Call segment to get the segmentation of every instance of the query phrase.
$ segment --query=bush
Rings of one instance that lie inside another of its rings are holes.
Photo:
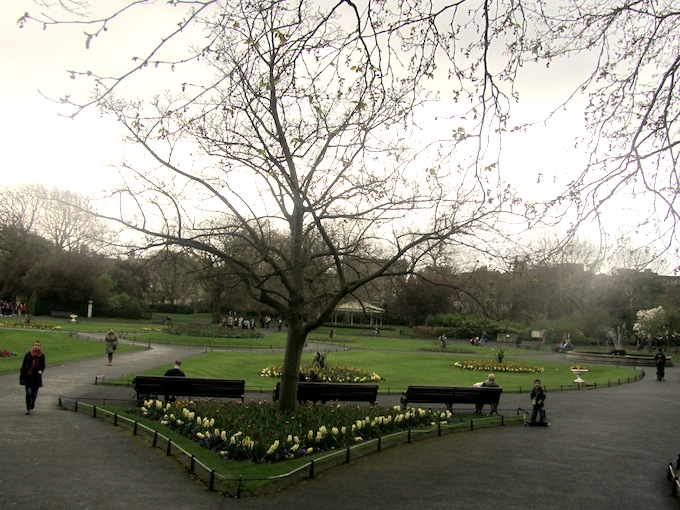
[[[98,315],[112,318],[135,319],[147,319],[151,318],[151,313],[143,302],[137,298],[124,293],[116,294],[109,297],[106,304],[102,309],[98,310]]]

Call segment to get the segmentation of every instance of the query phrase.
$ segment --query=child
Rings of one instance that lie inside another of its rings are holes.
[[[548,424],[545,420],[545,416],[544,403],[546,396],[545,392],[541,385],[541,381],[537,378],[534,382],[534,387],[531,393],[532,411],[529,426],[547,426]],[[538,423],[536,420],[537,416],[539,419]]]

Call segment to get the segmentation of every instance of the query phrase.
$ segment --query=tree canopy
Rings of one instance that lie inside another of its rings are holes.
[[[379,277],[411,273],[429,253],[448,243],[488,250],[550,214],[559,217],[575,208],[574,223],[596,214],[619,188],[637,180],[665,204],[655,212],[675,217],[675,117],[671,100],[677,87],[672,64],[661,75],[647,70],[645,58],[658,57],[672,63],[678,46],[654,42],[643,30],[653,24],[658,35],[670,37],[677,16],[670,1],[624,3],[565,0],[554,9],[539,1],[340,1],[330,2],[300,0],[132,2],[111,8],[106,2],[90,7],[75,1],[61,3],[78,15],[69,19],[25,13],[19,24],[38,21],[44,25],[86,25],[86,47],[96,47],[99,38],[123,31],[129,16],[144,14],[177,21],[159,41],[149,44],[142,30],[124,36],[137,42],[132,65],[123,68],[71,70],[72,78],[92,80],[93,95],[63,98],[76,115],[82,108],[95,107],[117,119],[140,154],[120,164],[124,180],[116,191],[120,214],[108,218],[145,236],[146,248],[176,244],[208,254],[240,278],[254,298],[278,312],[289,324],[281,400],[282,409],[294,408],[299,362],[307,334],[328,319],[336,305]],[[539,205],[520,199],[499,171],[497,135],[508,128],[511,104],[520,96],[514,82],[529,59],[548,63],[564,54],[592,53],[599,47],[594,71],[581,87],[592,94],[587,116],[600,140],[610,140],[606,151],[596,142],[591,163],[560,195]],[[163,90],[148,87],[149,80],[163,80]],[[674,229],[661,233],[669,243],[675,240]],[[633,24],[635,36],[620,34]],[[610,43],[628,42],[619,52]]]

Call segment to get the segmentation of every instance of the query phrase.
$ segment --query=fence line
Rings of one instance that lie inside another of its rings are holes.
[[[675,468],[672,462],[668,463],[667,476],[667,481],[672,481],[671,496],[677,496],[680,486],[680,482],[677,474],[680,467],[680,455],[679,455],[675,462]]]
[[[187,468],[189,474],[195,476],[206,484],[211,491],[217,491],[226,496],[241,498],[247,489],[251,494],[270,492],[278,489],[283,485],[287,485],[306,478],[314,478],[319,469],[328,469],[343,463],[348,463],[353,459],[375,452],[379,452],[386,446],[412,442],[418,439],[440,436],[447,433],[506,425],[506,419],[503,415],[483,418],[462,422],[438,424],[429,428],[407,430],[393,433],[323,454],[298,467],[280,475],[258,478],[245,478],[239,475],[230,477],[219,474],[166,436],[140,422],[106,409],[106,401],[100,406],[85,403],[77,399],[59,395],[59,404],[62,408],[90,415],[108,422],[117,427],[124,427],[134,435],[142,438],[151,444],[152,448],[163,448],[167,456],[172,456]]]

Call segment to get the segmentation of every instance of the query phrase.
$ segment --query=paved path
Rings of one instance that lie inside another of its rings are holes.
[[[122,389],[93,384],[96,376],[120,377],[205,351],[201,348],[158,345],[152,349],[116,355],[111,368],[103,358],[59,366],[49,366],[34,414],[25,416],[23,390],[15,374],[0,376],[0,506],[4,509],[154,509],[287,508],[352,509],[492,509],[678,509],[678,500],[670,496],[670,486],[665,477],[665,465],[676,458],[680,450],[676,427],[680,420],[680,408],[676,402],[680,381],[675,368],[668,368],[666,382],[658,382],[649,376],[641,382],[592,391],[549,393],[546,407],[552,426],[547,429],[513,426],[456,434],[393,447],[321,473],[313,480],[304,481],[272,495],[236,500],[214,494],[188,476],[185,469],[128,432],[82,414],[59,410],[57,396],[120,398]],[[505,394],[500,402],[506,411],[527,406],[528,395]]]

